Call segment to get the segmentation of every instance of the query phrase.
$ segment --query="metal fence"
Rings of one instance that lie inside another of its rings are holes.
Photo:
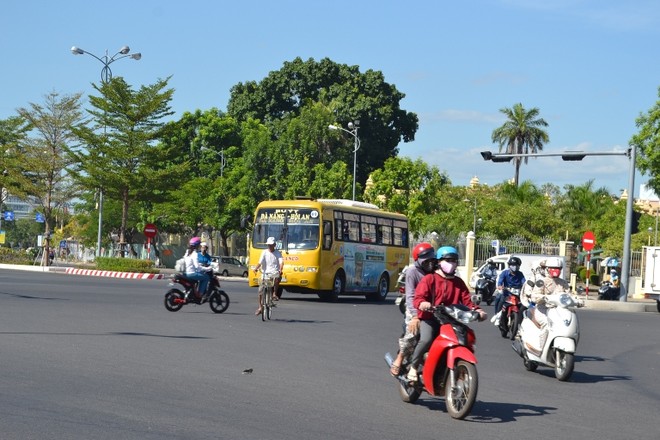
[[[531,254],[554,255],[559,255],[560,248],[559,243],[547,242],[533,242],[522,239],[515,238],[504,240],[494,240],[487,238],[477,238],[475,244],[475,267],[481,266],[487,259],[500,254]]]

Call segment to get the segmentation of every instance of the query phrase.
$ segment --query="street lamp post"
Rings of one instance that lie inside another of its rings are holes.
[[[660,212],[660,207],[657,207],[655,213],[655,227],[654,242],[654,246],[657,246],[658,244],[657,240],[658,238],[658,215]]]
[[[329,125],[328,128],[332,130],[340,130],[350,134],[354,137],[354,148],[353,152],[354,154],[353,181],[352,196],[352,200],[355,200],[356,184],[356,154],[360,147],[360,144],[358,136],[358,121],[353,122],[349,122],[348,125],[349,129],[341,128],[343,127],[333,125]]]
[[[622,271],[620,279],[621,292],[619,300],[623,302],[627,302],[627,294],[629,281],[630,263],[630,254],[633,212],[634,190],[634,182],[636,158],[636,147],[630,147],[624,152],[617,151],[605,152],[566,151],[562,153],[551,153],[535,154],[523,153],[519,154],[499,153],[493,153],[489,151],[482,151],[481,154],[484,160],[496,162],[508,162],[515,157],[540,157],[561,156],[564,161],[580,161],[587,156],[593,156],[624,155],[629,157],[629,174],[628,197],[626,207],[626,212],[623,251]]]
[[[130,50],[129,46],[124,46],[116,53],[112,56],[109,56],[107,48],[104,56],[100,57],[90,52],[84,50],[75,46],[73,46],[70,51],[75,55],[81,55],[86,54],[91,56],[101,62],[103,65],[101,72],[101,81],[104,83],[108,83],[112,78],[112,72],[110,66],[115,61],[128,57],[135,60],[141,60],[141,53],[129,54]],[[98,224],[97,249],[96,255],[100,257],[101,249],[103,213],[103,190],[101,187],[99,190],[98,209],[99,211]],[[105,134],[106,127],[104,127],[104,132]]]
[[[224,155],[224,148],[220,151],[219,152],[207,147],[202,146],[200,149],[202,151],[209,151],[214,153],[220,157],[220,166],[221,178],[223,175],[223,171],[226,165],[226,159]]]
[[[473,230],[472,230],[476,235],[477,223],[478,223],[477,216],[477,200],[475,196],[473,207]],[[471,200],[466,198],[465,200],[464,198],[464,202],[471,202]]]

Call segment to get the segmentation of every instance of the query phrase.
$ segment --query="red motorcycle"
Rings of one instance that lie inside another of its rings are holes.
[[[196,298],[196,289],[198,281],[188,278],[183,273],[176,273],[171,278],[170,287],[179,284],[184,290],[173,287],[169,289],[164,298],[164,305],[166,309],[172,312],[179,311],[185,304],[195,304],[199,305],[208,302],[212,311],[216,313],[223,313],[229,306],[230,301],[228,296],[224,291],[220,289],[220,283],[217,274],[212,275],[207,288],[207,293],[199,299]]]
[[[523,306],[520,299],[520,289],[510,288],[508,290],[509,295],[502,306],[498,327],[503,338],[510,337],[511,340],[514,340],[518,330],[522,317],[522,308]]]
[[[471,310],[463,305],[441,306],[431,309],[434,317],[440,324],[440,329],[438,335],[425,355],[423,361],[418,368],[419,376],[419,381],[411,382],[406,377],[409,367],[409,360],[404,361],[399,374],[396,378],[399,383],[399,391],[403,402],[414,403],[424,391],[433,396],[444,395],[448,412],[452,418],[463,419],[469,414],[476,400],[478,388],[478,376],[476,366],[477,360],[474,353],[476,339],[474,331],[466,325],[479,319],[479,312]],[[390,368],[394,359],[390,353],[386,353],[385,359]]]

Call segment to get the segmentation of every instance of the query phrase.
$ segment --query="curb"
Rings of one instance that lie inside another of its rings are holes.
[[[121,272],[88,269],[66,268],[65,273],[73,275],[96,276],[119,278],[128,279],[146,279],[150,280],[155,279],[161,279],[166,278],[166,274],[143,273]]]

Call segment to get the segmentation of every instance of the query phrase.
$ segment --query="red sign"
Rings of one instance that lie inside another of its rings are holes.
[[[594,248],[595,242],[595,237],[593,232],[592,231],[589,231],[585,232],[582,238],[582,245],[584,250],[586,251],[590,251]]]
[[[143,230],[144,235],[148,238],[150,239],[155,237],[157,233],[157,229],[155,225],[153,224],[146,224]]]

